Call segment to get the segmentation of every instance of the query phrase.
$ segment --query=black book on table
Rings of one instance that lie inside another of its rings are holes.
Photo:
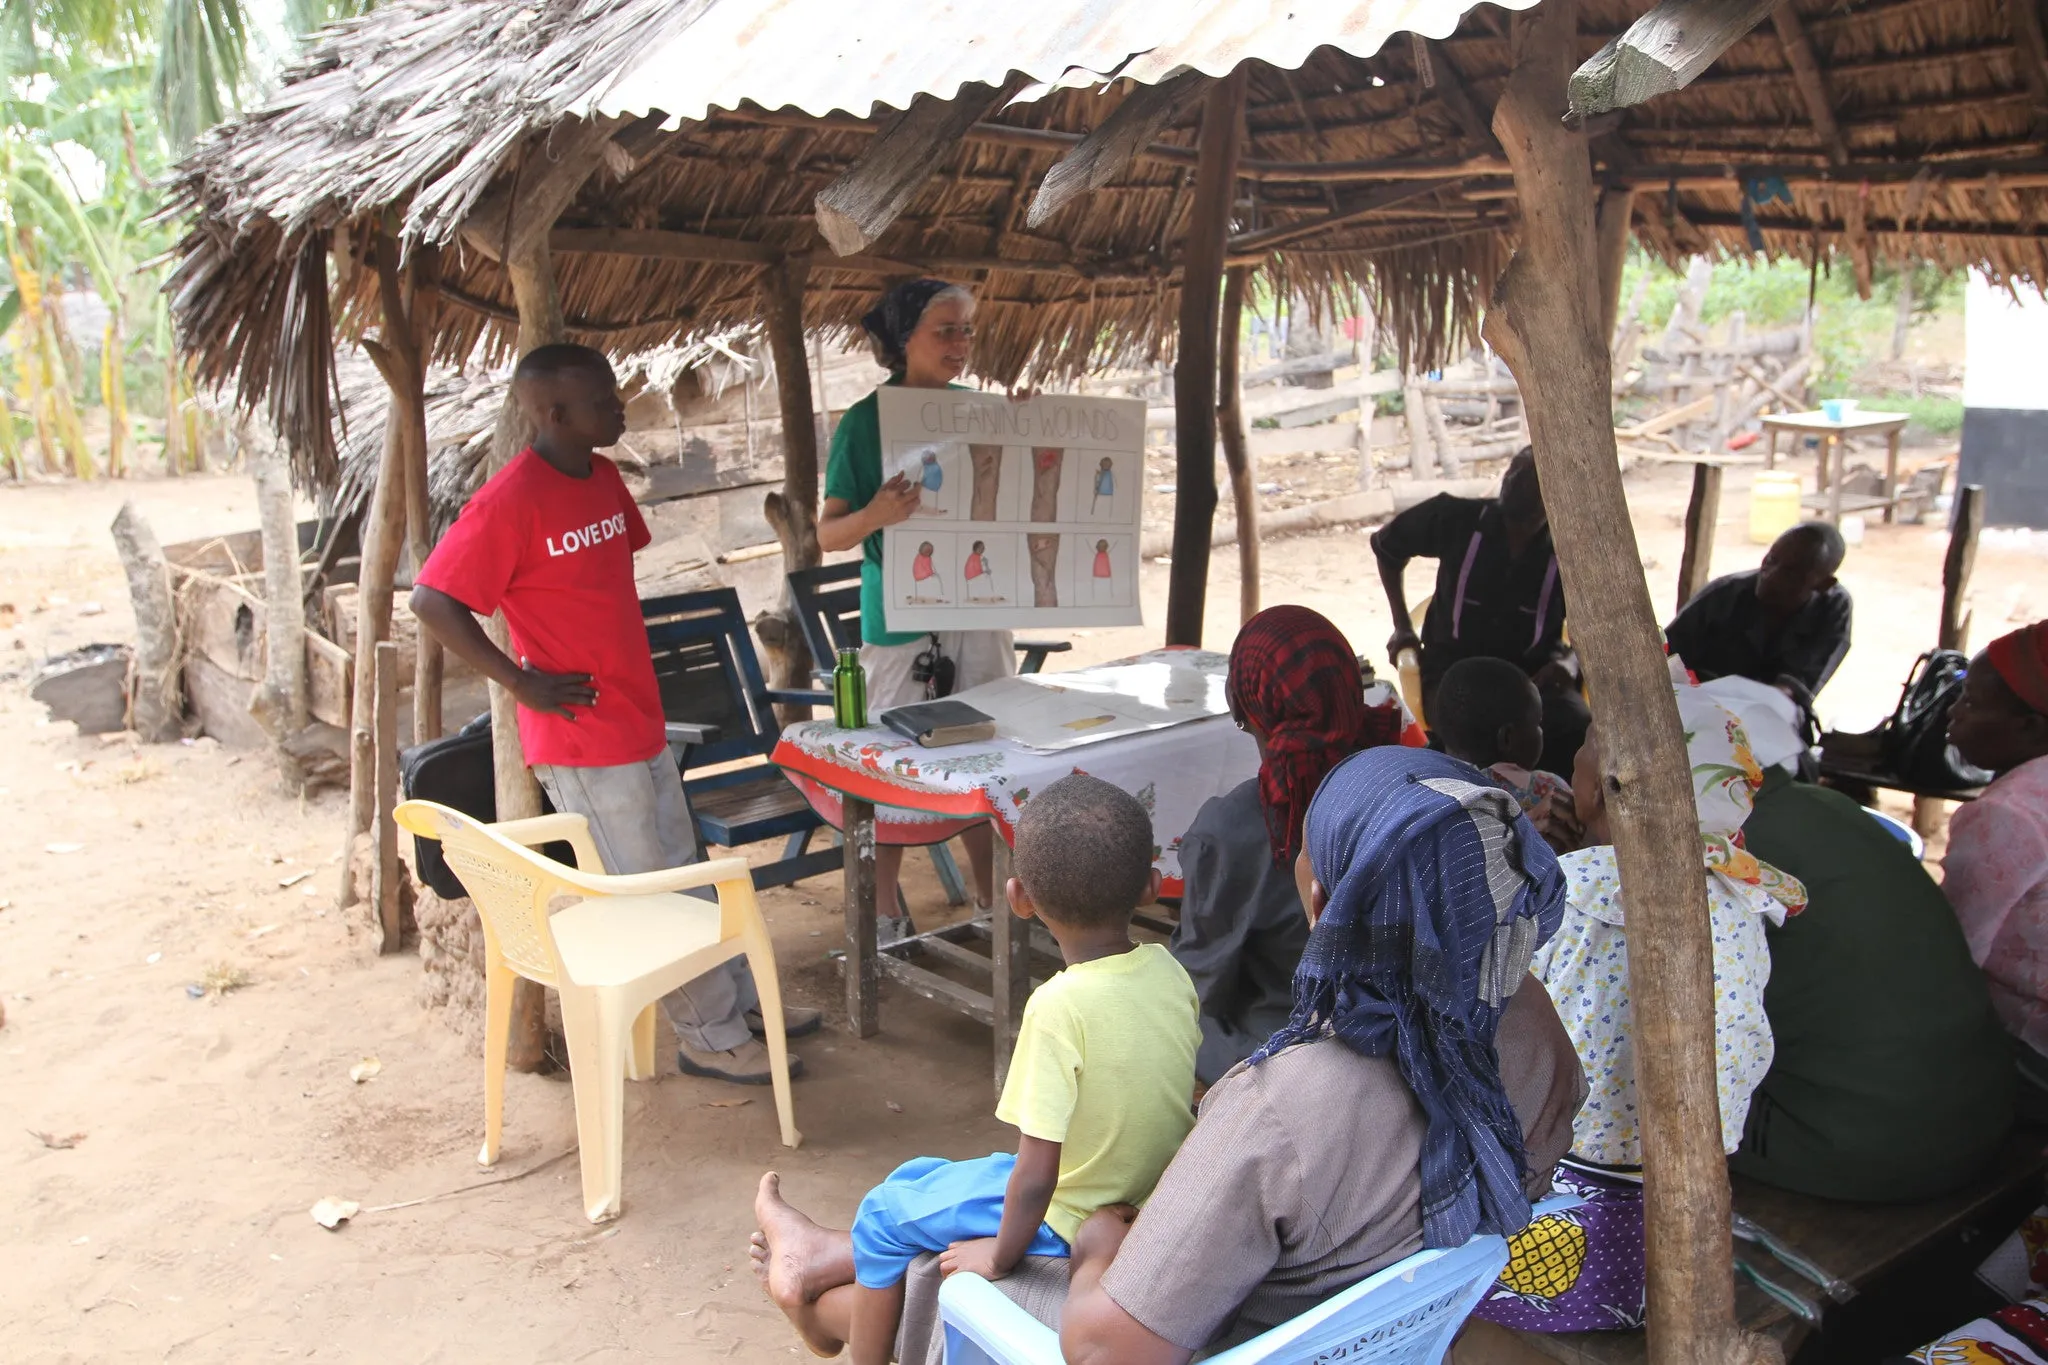
[[[995,725],[992,717],[957,699],[944,699],[899,706],[880,713],[878,719],[882,725],[915,741],[923,747],[939,747],[990,740],[995,736]]]

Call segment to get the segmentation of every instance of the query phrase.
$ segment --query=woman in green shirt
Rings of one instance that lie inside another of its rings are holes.
[[[941,695],[934,672],[943,677],[945,666],[918,668],[920,657],[929,653],[951,665],[951,691],[961,691],[1016,671],[1010,631],[892,632],[887,629],[882,570],[883,530],[913,517],[921,503],[921,488],[901,471],[885,481],[876,398],[872,393],[845,411],[833,437],[827,467],[818,543],[827,553],[863,546],[861,609],[869,713]],[[888,383],[913,388],[951,388],[970,366],[975,299],[966,286],[919,278],[894,286],[861,321],[879,363],[892,373]],[[963,834],[972,867],[974,896],[980,909],[993,904],[991,830],[984,823]],[[894,908],[904,847],[882,844],[876,849],[876,905]]]

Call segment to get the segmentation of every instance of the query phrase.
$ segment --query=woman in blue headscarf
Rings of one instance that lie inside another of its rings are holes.
[[[1381,746],[1345,758],[1321,783],[1308,812],[1295,876],[1313,929],[1294,981],[1293,1016],[1255,1057],[1231,1070],[1206,1094],[1199,1121],[1134,1223],[1107,1209],[1085,1223],[1074,1243],[1070,1292],[1059,1320],[1066,1360],[1179,1365],[1200,1349],[1284,1322],[1371,1273],[1425,1247],[1457,1245],[1478,1232],[1514,1233],[1529,1222],[1531,1196],[1546,1193],[1587,1086],[1568,1036],[1526,964],[1562,916],[1565,888],[1556,858],[1507,792],[1478,782],[1472,768],[1429,750]]]

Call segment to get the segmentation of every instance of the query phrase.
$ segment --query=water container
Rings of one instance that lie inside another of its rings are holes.
[[[1751,493],[1749,521],[1749,538],[1752,543],[1767,545],[1802,519],[1802,483],[1799,475],[1784,471],[1760,471],[1754,477]]]
[[[1418,650],[1411,647],[1401,650],[1396,660],[1397,672],[1403,698],[1418,724],[1426,725],[1422,703],[1422,693]]]

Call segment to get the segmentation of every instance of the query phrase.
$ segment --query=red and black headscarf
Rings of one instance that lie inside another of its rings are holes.
[[[2048,621],[2041,621],[2012,632],[1993,641],[1985,650],[1986,660],[2023,704],[2036,711],[2048,714]]]
[[[1259,778],[1261,799],[1275,861],[1289,865],[1302,849],[1303,825],[1311,800],[1324,777],[1345,758],[1365,747],[1399,742],[1401,716],[1398,707],[1382,710],[1366,707],[1358,662],[1343,634],[1322,615],[1304,606],[1286,605],[1262,611],[1243,626],[1229,655],[1228,690],[1233,713],[1241,723],[1251,722],[1266,738]]]

